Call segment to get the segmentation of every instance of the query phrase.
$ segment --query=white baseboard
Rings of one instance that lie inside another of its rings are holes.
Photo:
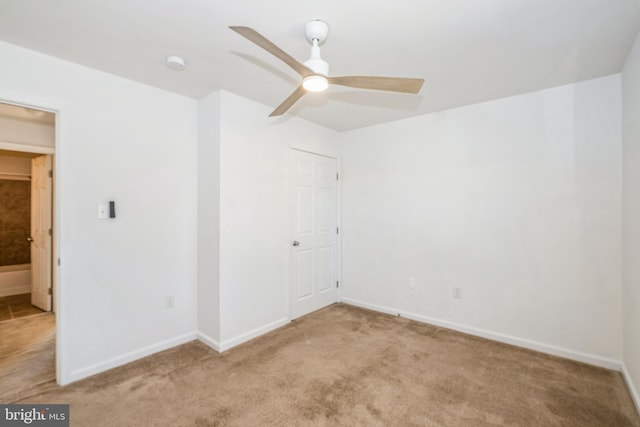
[[[624,379],[633,401],[636,407],[636,409],[640,414],[640,396],[627,369],[625,364],[622,362],[622,374]]]
[[[25,264],[21,265],[0,267],[0,297],[27,293],[31,293],[31,271],[30,264]]]
[[[238,336],[237,337],[226,340],[219,343],[219,350],[217,351],[223,352],[248,341],[257,337],[265,334],[283,326],[290,322],[290,320],[286,318],[283,318]]]
[[[604,357],[581,352],[504,334],[467,326],[439,319],[368,303],[347,298],[341,298],[341,302],[347,304],[369,309],[393,315],[397,315],[420,322],[442,327],[453,330],[528,349],[585,363],[618,371],[622,371],[622,365],[621,361]]]
[[[180,345],[193,340],[197,339],[218,352],[222,352],[262,335],[272,331],[289,323],[289,319],[284,318],[220,343],[209,336],[201,332],[193,332],[186,334],[130,352],[90,366],[72,371],[68,378],[64,379],[63,384],[67,384],[105,371],[164,350]]]
[[[206,345],[210,347],[218,352],[221,352],[220,347],[220,343],[209,336],[199,331],[197,333],[197,339]]]
[[[387,307],[368,303],[357,300],[346,298],[340,298],[340,302],[346,304],[368,309],[379,312],[396,316],[400,315],[401,313],[400,311]]]
[[[25,286],[19,286],[7,288],[0,288],[0,297],[23,294],[31,292],[31,288],[29,284]]]
[[[72,371],[68,379],[63,384],[67,384],[108,370],[147,356],[188,342],[196,339],[196,332],[191,332],[167,340],[120,355],[99,363],[83,368]]]

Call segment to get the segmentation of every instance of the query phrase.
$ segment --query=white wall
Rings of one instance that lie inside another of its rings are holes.
[[[221,114],[221,92],[214,93],[198,101],[198,302],[198,318],[197,322],[199,338],[219,351],[220,331],[220,269],[219,265],[220,253],[219,241],[220,213],[220,162]]]
[[[65,366],[60,381],[68,382],[193,338],[196,327],[225,349],[288,321],[288,243],[286,190],[288,151],[293,146],[337,157],[343,143],[343,297],[354,301],[554,346],[609,360],[621,357],[621,178],[620,80],[619,75],[340,134],[292,117],[268,119],[270,108],[223,91],[198,102],[0,42],[0,99],[60,110],[57,148],[58,216],[60,257],[58,322],[64,333],[59,350]],[[97,203],[116,200],[118,219],[103,221],[95,219]],[[176,308],[164,309],[164,296],[175,295]],[[462,286],[463,299],[452,300],[450,288]],[[408,287],[408,276],[416,277],[416,290]],[[212,170],[201,170],[210,158]]]
[[[289,318],[288,287],[288,255],[290,250],[287,226],[287,178],[289,149],[293,147],[332,156],[338,156],[337,133],[294,117],[268,118],[271,108],[227,92],[221,92],[220,213],[220,346],[223,350],[287,322]]]
[[[413,317],[600,364],[614,366],[621,356],[621,181],[620,76],[613,76],[432,114],[349,132],[343,136],[342,224],[343,298],[347,301],[402,312]],[[452,299],[452,286],[462,287],[462,299]],[[416,289],[409,289],[409,277],[415,277]]]
[[[624,345],[624,363],[631,381],[636,404],[640,411],[640,261],[640,78],[640,34],[627,60],[622,74],[623,108],[623,160],[623,243],[624,265],[623,273],[624,331],[623,339]]]
[[[196,315],[196,234],[197,178],[196,173],[197,101],[0,42],[0,56],[4,59],[0,72],[0,100],[33,105],[59,111],[56,144],[56,189],[59,254],[63,265],[59,268],[58,293],[58,354],[62,361],[58,379],[63,383],[77,379],[195,337]],[[97,203],[115,200],[118,218],[111,220],[96,220]],[[165,295],[175,295],[175,309],[164,309]]]

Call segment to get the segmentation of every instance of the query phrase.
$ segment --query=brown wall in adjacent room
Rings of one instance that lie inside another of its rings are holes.
[[[0,179],[0,266],[26,264],[30,264],[30,244],[27,239],[30,235],[30,197],[31,185],[30,181],[14,180],[4,180]]]

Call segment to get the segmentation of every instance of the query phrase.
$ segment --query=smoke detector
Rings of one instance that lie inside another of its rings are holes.
[[[170,68],[179,71],[183,71],[186,67],[186,62],[183,58],[179,56],[171,55],[166,58],[166,65]]]

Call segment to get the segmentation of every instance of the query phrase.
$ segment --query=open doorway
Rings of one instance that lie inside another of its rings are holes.
[[[0,321],[52,311],[51,249],[52,245],[51,210],[52,198],[51,155],[0,150]]]
[[[0,334],[3,338],[0,345],[0,402],[7,403],[33,389],[55,385],[56,373],[55,350],[56,315],[53,311],[53,210],[53,158],[55,147],[55,114],[30,108],[0,103]]]

